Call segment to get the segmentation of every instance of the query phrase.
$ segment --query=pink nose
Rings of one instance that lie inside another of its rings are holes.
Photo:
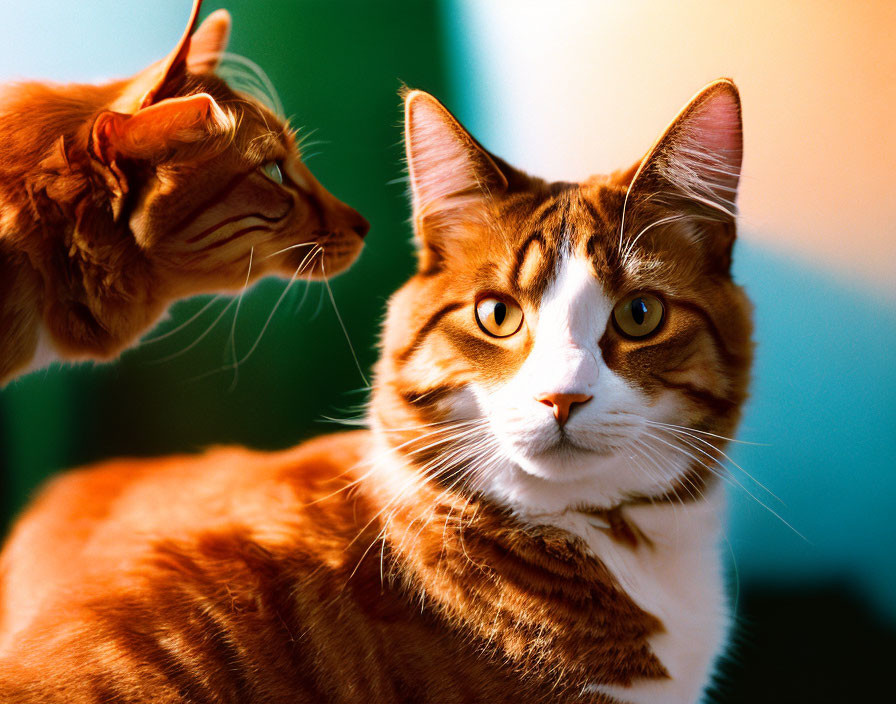
[[[567,421],[572,408],[576,404],[586,404],[592,397],[592,395],[572,393],[547,393],[535,397],[536,401],[552,408],[553,413],[560,426],[564,426]]]

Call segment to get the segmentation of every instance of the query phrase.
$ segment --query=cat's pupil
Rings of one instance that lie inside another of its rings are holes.
[[[631,310],[632,318],[637,325],[643,325],[647,312],[647,306],[645,302],[642,298],[638,298],[631,302]]]
[[[503,323],[506,318],[507,314],[507,307],[503,302],[498,302],[495,306],[493,312],[495,322],[499,327]]]

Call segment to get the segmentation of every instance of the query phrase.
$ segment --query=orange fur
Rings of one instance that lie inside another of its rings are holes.
[[[25,83],[5,86],[0,102],[0,278],[0,385],[28,368],[42,338],[61,359],[110,359],[137,340],[174,300],[201,292],[232,291],[267,274],[312,278],[339,273],[356,258],[368,225],[359,214],[330,195],[303,165],[291,130],[258,100],[234,91],[214,73],[226,44],[230,23],[227,11],[216,11],[190,37],[201,2],[196,1],[188,31],[170,56],[129,79],[98,86]],[[283,184],[277,184],[258,170],[271,162],[282,168]]]
[[[622,258],[619,231],[627,194],[635,221],[657,206],[640,175],[594,178],[583,184],[546,184],[482,152],[466,160],[465,151],[482,149],[432,97],[417,93],[408,96],[408,135],[420,251],[420,269],[390,302],[369,417],[372,430],[323,437],[284,452],[267,454],[226,447],[199,456],[110,462],[57,478],[18,522],[0,558],[0,700],[20,702],[433,702],[615,702],[601,687],[664,682],[671,676],[649,641],[667,626],[641,607],[583,539],[556,525],[523,516],[482,493],[468,480],[477,458],[463,454],[470,441],[449,432],[453,395],[471,383],[498,384],[522,364],[533,344],[528,328],[506,341],[487,337],[473,320],[478,291],[513,295],[533,318],[563,249],[587,254],[598,278],[614,296],[647,285],[666,296],[668,320],[651,339],[628,340],[609,323],[600,345],[610,368],[649,395],[674,394],[683,424],[721,436],[734,430],[745,395],[751,355],[749,306],[726,270],[733,223],[697,216],[707,231],[695,242],[690,227],[676,222]],[[567,511],[605,520],[610,538],[637,557],[661,548],[627,515],[635,506],[695,502],[713,477],[694,462],[690,475],[661,495],[630,496],[615,506],[571,505]],[[429,165],[430,147],[415,151],[417,120],[437,121],[429,138],[450,140]],[[653,175],[656,150],[673,159],[673,149],[662,141],[641,165],[640,174]],[[737,98],[733,86],[713,89],[697,100],[711,100],[715,89]],[[432,168],[444,177],[427,179],[421,171]],[[725,445],[709,434],[713,453]]]
[[[370,451],[368,434],[361,432],[323,438],[286,452],[267,455],[236,449],[220,449],[198,458],[112,462],[57,479],[19,523],[3,560],[5,660],[0,660],[0,700],[20,702],[201,701],[374,702],[554,701],[584,675],[604,680],[609,672],[627,678],[663,673],[660,664],[640,658],[642,636],[660,627],[622,593],[599,563],[587,558],[560,531],[528,530],[496,508],[425,492],[388,525],[376,515],[386,498],[381,488],[353,469]],[[623,632],[612,632],[611,612],[628,623]],[[376,535],[388,529],[382,551]]]

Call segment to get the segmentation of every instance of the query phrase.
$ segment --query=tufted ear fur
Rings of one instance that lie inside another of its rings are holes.
[[[636,167],[616,176],[617,181],[629,185],[621,238],[657,238],[662,230],[648,233],[649,229],[671,223],[708,247],[707,251],[720,258],[720,263],[726,267],[734,238],[735,204],[743,151],[741,110],[738,90],[729,79],[721,79],[706,86],[683,109]]]
[[[495,161],[438,100],[423,91],[415,90],[407,93],[405,100],[405,144],[410,176],[415,230],[423,245],[439,249],[441,238],[463,219],[469,218],[486,197],[504,192],[508,185],[507,179]]]
[[[709,219],[732,220],[735,216],[735,202],[743,151],[740,101],[738,92],[732,81],[721,79],[709,85],[697,94],[679,114],[643,159],[633,177],[630,188],[630,199],[647,198],[674,208],[683,208]]]

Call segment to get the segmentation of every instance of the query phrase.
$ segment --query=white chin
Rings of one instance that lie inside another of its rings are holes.
[[[561,513],[571,507],[584,504],[609,507],[616,504],[625,496],[633,477],[620,454],[608,456],[574,448],[564,448],[565,451],[531,456],[518,451],[513,453],[508,464],[483,476],[483,489],[488,496],[527,514]]]
[[[544,480],[561,483],[578,482],[601,473],[602,466],[612,464],[612,454],[611,450],[590,450],[567,444],[559,444],[538,453],[514,453],[519,466],[526,473]]]

